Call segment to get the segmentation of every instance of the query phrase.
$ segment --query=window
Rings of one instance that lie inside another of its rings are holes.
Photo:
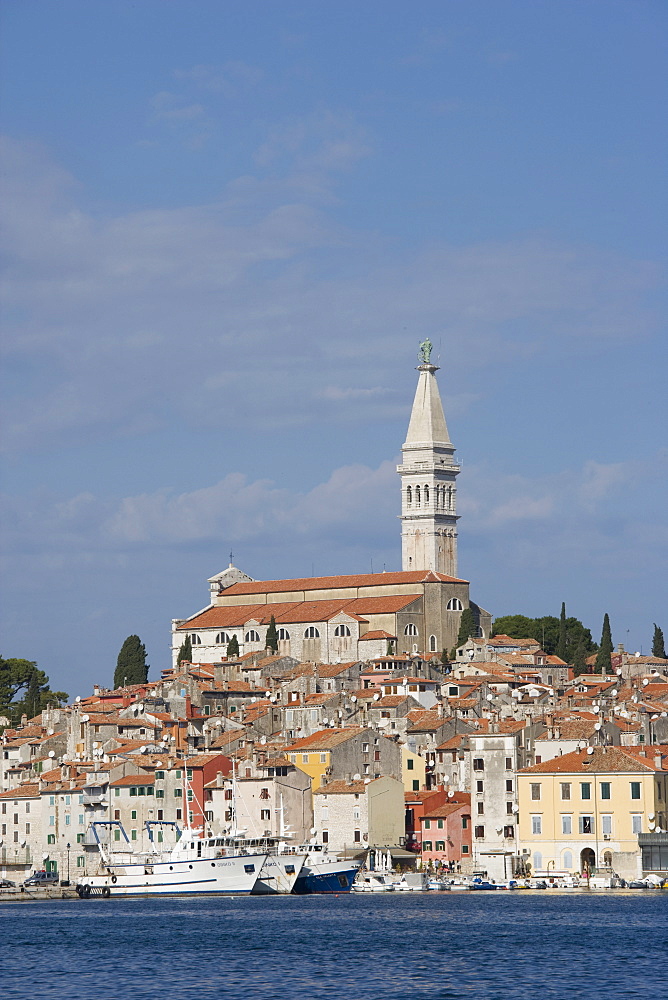
[[[409,623],[405,626],[404,633],[405,636],[418,636],[418,631],[414,623]]]
[[[131,833],[131,838],[132,842],[137,840],[137,830],[132,828]]]
[[[408,758],[406,764],[408,770],[413,770],[414,768],[414,761],[412,758]]]
[[[536,801],[541,799],[541,787],[540,783],[531,783],[530,787],[531,789],[531,799]]]
[[[457,697],[459,693],[459,690],[457,686],[449,686],[448,692],[448,696],[451,697]]]
[[[437,828],[439,829],[443,829],[444,827],[444,820],[439,818],[437,821]]]
[[[630,782],[631,798],[633,800],[639,800],[641,797],[641,786],[640,782]]]
[[[78,834],[76,838],[77,845],[83,843],[85,838],[83,834]]]
[[[114,833],[114,840],[116,841],[120,841],[120,830],[115,828]]]
[[[562,855],[562,865],[563,869],[568,870],[572,868],[573,864],[573,858],[571,850],[565,850]]]
[[[507,801],[506,804],[506,811],[507,815],[512,815],[514,810],[513,809],[513,802],[511,801]]]
[[[436,636],[432,634],[429,639],[429,648],[431,652],[435,652],[437,649],[437,640]]]
[[[220,632],[216,634],[215,643],[218,644],[229,644],[230,640],[229,635],[225,632]]]
[[[181,798],[182,796],[182,789],[180,788],[175,788],[173,793],[175,798]]]
[[[322,843],[325,844],[329,842],[329,838],[328,831],[323,829],[322,834]]]
[[[462,854],[468,854],[469,852],[469,846],[467,845],[462,845]]]
[[[510,757],[506,757],[505,760],[505,769],[508,770],[512,770],[513,768],[512,762],[512,758]]]
[[[415,791],[419,791],[420,789],[420,783],[418,779],[414,779],[412,782],[412,790]]]
[[[538,851],[534,851],[533,858],[534,863],[533,868],[534,866],[534,872],[538,870],[542,869],[542,852]]]
[[[481,801],[477,803],[477,814],[480,815],[484,815],[484,803]]]
[[[503,834],[504,838],[514,838],[514,828],[511,824],[507,826],[504,826],[504,830]]]
[[[245,637],[245,643],[260,642],[260,636],[256,629],[251,629],[246,632]]]
[[[136,810],[132,810],[131,813],[131,819],[136,820],[137,818],[137,812]]]
[[[412,502],[412,489],[409,485],[407,488],[406,495],[407,505],[411,506]]]
[[[591,797],[591,786],[589,782],[580,783],[580,796],[582,800],[589,800]]]
[[[278,639],[281,641],[286,641],[290,639],[290,635],[287,629],[281,627],[278,630]]]
[[[361,833],[359,829],[355,829],[357,830],[354,830],[354,842],[358,844],[361,840]]]
[[[484,762],[482,758],[473,758],[473,771],[484,771]]]
[[[612,835],[612,815],[606,814],[601,815],[601,831],[603,835],[608,837]]]
[[[260,810],[260,817],[262,821],[269,821],[271,818],[271,810],[267,809]]]
[[[580,834],[592,834],[594,829],[594,821],[592,816],[586,815],[581,815],[579,818],[579,830]]]
[[[420,486],[416,486],[415,489],[415,501],[417,506],[419,506],[421,502],[421,493]]]
[[[601,799],[605,800],[609,800],[611,797],[611,786],[610,782],[600,782],[600,789]]]
[[[513,783],[512,779],[506,779],[505,785],[505,789],[507,793],[512,793],[513,789]]]
[[[470,817],[466,815],[465,815],[463,816],[462,817],[462,829],[468,829],[468,822]]]
[[[542,834],[542,815],[531,815],[532,835],[538,835]]]
[[[302,754],[302,763],[308,764],[309,760],[309,755],[307,754]]]
[[[311,626],[306,629],[304,636],[305,639],[310,639],[319,638],[320,636],[319,630],[315,626]]]
[[[476,783],[476,792],[479,793],[483,793],[484,782],[481,780],[477,780]]]
[[[49,825],[51,826],[55,826],[55,817],[54,815],[50,815],[49,818]]]
[[[474,834],[477,839],[483,839],[485,835],[484,829],[485,830],[484,826],[480,825],[475,827]]]
[[[191,634],[191,645],[196,645],[201,644],[201,640],[202,641],[200,636],[196,634]]]
[[[137,787],[133,786],[129,788],[129,792],[130,796],[132,796],[136,797],[137,795]]]
[[[158,780],[164,780],[165,775],[164,771],[159,770],[155,770],[155,779]]]
[[[632,820],[632,834],[638,834],[642,832],[642,815],[638,814],[632,814],[631,818]]]
[[[51,834],[47,835],[47,844],[51,845],[55,844],[55,839],[56,839],[54,834]]]
[[[429,819],[425,819],[424,822],[424,829],[430,829],[430,821]]]
[[[561,830],[562,834],[568,835],[572,835],[572,816],[568,814],[562,814],[561,819]]]
[[[430,841],[423,841],[422,846],[422,851],[425,852],[431,852],[432,850],[432,842]]]
[[[261,790],[260,794],[260,798],[263,799],[269,799],[269,789],[265,787],[264,786]]]
[[[447,604],[447,610],[462,611],[463,609],[463,604],[459,598],[451,598]]]
[[[571,783],[560,783],[561,797],[562,801],[566,801],[571,799]]]
[[[157,789],[156,788],[155,793],[156,798],[164,798],[165,793],[163,789]]]
[[[350,629],[347,625],[341,624],[335,627],[334,635],[340,637],[350,637],[351,633]]]
[[[441,852],[445,851],[445,842],[443,841],[436,841],[436,848],[435,846],[436,851],[441,851]]]

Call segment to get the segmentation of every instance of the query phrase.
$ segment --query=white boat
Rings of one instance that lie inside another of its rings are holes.
[[[366,873],[359,873],[355,881],[352,886],[352,891],[357,892],[387,892],[396,890],[396,885],[390,876],[386,874],[368,872]]]
[[[268,857],[267,851],[251,852],[243,848],[239,849],[226,838],[204,838],[199,830],[185,829],[172,850],[161,852],[156,851],[138,854],[108,851],[98,837],[100,856],[100,872],[77,883],[76,888],[82,899],[92,895],[112,896],[181,894],[186,893],[251,894]],[[120,826],[119,822],[95,824],[101,826]]]

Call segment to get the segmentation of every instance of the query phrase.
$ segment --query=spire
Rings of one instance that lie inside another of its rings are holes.
[[[438,386],[434,374],[440,368],[430,363],[422,363],[417,369],[420,374],[414,400],[406,439],[402,450],[420,448],[446,447],[452,449]]]

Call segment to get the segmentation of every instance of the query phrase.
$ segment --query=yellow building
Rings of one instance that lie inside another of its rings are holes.
[[[405,792],[415,792],[424,788],[426,780],[426,761],[418,754],[412,751],[405,745],[401,746],[402,760],[402,778]]]
[[[531,865],[532,871],[577,871],[608,870],[633,877],[638,872],[639,860],[638,834],[666,831],[666,798],[668,790],[668,755],[658,747],[642,748],[598,747],[575,751],[521,770],[517,774],[519,817],[519,851]]]

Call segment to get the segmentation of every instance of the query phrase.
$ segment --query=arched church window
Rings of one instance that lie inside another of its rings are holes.
[[[425,484],[424,489],[424,500],[425,504],[429,504],[429,486]]]
[[[350,637],[351,633],[350,629],[347,625],[341,624],[335,627],[334,635],[338,637]]]
[[[436,636],[432,634],[429,639],[429,648],[431,652],[435,652],[437,648],[437,641]]]
[[[231,641],[229,635],[225,632],[219,632],[216,636],[215,640],[216,644],[227,644]]]
[[[405,627],[404,631],[404,635],[409,636],[418,636],[418,631],[416,627],[413,623],[408,623]]]
[[[260,642],[260,636],[256,629],[251,629],[246,632],[245,637],[245,642],[249,643],[252,642]]]
[[[462,611],[463,609],[463,604],[459,598],[451,598],[447,604],[447,610]]]
[[[304,635],[305,639],[319,638],[320,636],[319,630],[313,626],[309,626],[306,630]]]
[[[416,486],[415,491],[415,501],[417,506],[420,506],[421,502],[421,499],[420,486]]]
[[[191,634],[191,645],[196,645],[201,644],[202,641],[200,636],[197,634]]]
[[[406,493],[407,501],[407,505],[410,506],[412,505],[412,490],[411,486],[408,486],[407,489]]]
[[[278,629],[278,640],[285,641],[290,639],[290,633],[284,628],[282,627]]]

